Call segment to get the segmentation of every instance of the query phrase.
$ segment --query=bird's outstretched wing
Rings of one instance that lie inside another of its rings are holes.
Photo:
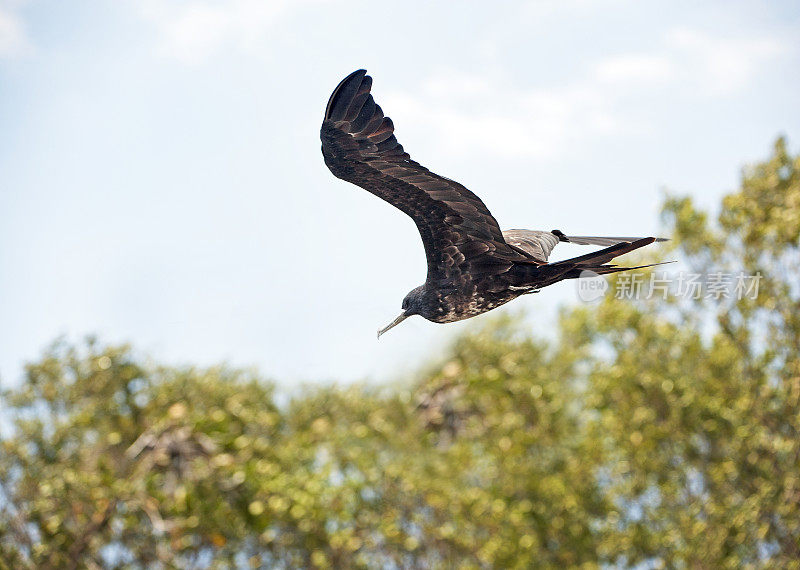
[[[507,243],[527,253],[541,262],[546,263],[550,254],[554,248],[560,241],[558,236],[550,232],[534,230],[513,229],[502,231],[504,239]]]
[[[322,150],[326,164],[335,176],[360,186],[409,215],[415,222],[422,238],[428,263],[428,281],[458,280],[460,275],[502,272],[515,261],[532,261],[528,256],[507,244],[496,221],[481,200],[461,184],[436,174],[412,160],[394,136],[393,123],[375,102],[370,92],[372,80],[365,70],[358,70],[344,79],[330,96],[321,130]]]
[[[559,230],[547,231],[516,229],[502,231],[505,241],[511,246],[543,262],[547,262],[550,253],[559,242],[583,245],[591,245],[610,246],[619,244],[636,242],[646,238],[638,237],[577,236],[567,236]],[[666,238],[652,238],[657,242],[664,242]]]

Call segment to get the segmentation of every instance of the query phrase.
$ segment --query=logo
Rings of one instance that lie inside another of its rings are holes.
[[[576,282],[578,298],[582,301],[587,303],[591,303],[600,299],[604,296],[609,287],[608,282],[602,277],[593,271],[583,270]]]

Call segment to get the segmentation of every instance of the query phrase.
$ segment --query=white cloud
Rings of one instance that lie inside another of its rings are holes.
[[[522,157],[548,159],[561,155],[578,139],[593,134],[603,135],[620,132],[621,126],[612,111],[612,101],[608,99],[608,93],[598,91],[595,86],[582,83],[561,88],[520,90],[514,89],[506,82],[485,77],[443,73],[423,85],[414,95],[399,92],[389,93],[380,97],[389,113],[416,118],[418,123],[433,131],[437,144],[453,154],[492,154],[510,157]]]
[[[787,44],[776,37],[726,38],[715,37],[704,32],[685,28],[676,28],[667,32],[662,47],[650,53],[625,54],[608,58],[597,63],[594,67],[594,73],[597,79],[628,87],[647,87],[656,84],[663,86],[670,84],[686,89],[690,89],[697,95],[718,96],[731,94],[746,86],[758,72],[761,66],[783,55],[788,51]]]
[[[585,73],[565,84],[521,89],[505,78],[445,71],[410,92],[394,92],[380,97],[388,113],[416,118],[436,138],[437,146],[457,155],[484,154],[545,160],[563,157],[583,141],[639,134],[645,133],[658,124],[658,116],[651,104],[680,91],[684,96],[702,98],[731,96],[754,80],[760,69],[785,53],[784,44],[773,38],[720,38],[689,29],[676,29],[667,33],[659,47],[651,51],[610,56],[590,64]]]
[[[763,64],[788,52],[788,46],[777,37],[727,38],[719,38],[693,29],[679,28],[670,31],[667,36],[668,50],[675,61],[680,63],[687,80],[694,80],[706,94],[715,95],[730,93],[744,87],[755,75]]]
[[[623,56],[610,57],[599,62],[595,67],[595,74],[599,80],[617,83],[632,83],[636,84],[665,83],[673,79],[676,75],[675,63],[669,56],[652,54],[628,54]]]
[[[10,58],[18,56],[30,50],[31,46],[23,21],[15,9],[18,3],[15,2],[4,5],[0,4],[0,58]]]
[[[633,0],[530,0],[524,4],[521,10],[520,17],[528,19],[538,19],[553,16],[559,17],[580,16],[584,17],[597,12],[617,9],[626,4],[631,4]]]
[[[159,35],[158,51],[163,55],[189,63],[198,63],[226,47],[232,47],[250,53],[257,52],[260,46],[268,39],[270,31],[283,14],[299,5],[300,1],[290,2],[286,0],[195,0],[178,2],[174,0],[140,0],[140,13],[149,21],[154,24]]]

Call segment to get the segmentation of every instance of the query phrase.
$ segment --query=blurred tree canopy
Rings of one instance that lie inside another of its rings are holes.
[[[202,370],[152,366],[128,347],[56,344],[28,367],[22,384],[2,394],[2,404],[14,424],[0,440],[0,566],[11,568],[227,568],[546,568],[567,567],[800,568],[800,157],[790,155],[779,139],[770,158],[743,171],[741,189],[724,197],[715,222],[687,197],[666,197],[663,213],[675,256],[692,272],[761,275],[758,295],[720,297],[675,295],[627,300],[608,295],[599,303],[562,311],[556,340],[545,342],[527,331],[524,320],[504,316],[457,339],[441,365],[429,368],[407,386],[314,387],[287,398],[255,375],[222,367]]]

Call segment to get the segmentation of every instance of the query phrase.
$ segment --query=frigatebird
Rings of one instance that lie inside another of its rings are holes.
[[[330,96],[321,129],[322,151],[326,165],[335,176],[359,186],[401,210],[413,219],[421,235],[427,260],[427,277],[424,284],[413,289],[403,298],[401,315],[378,332],[378,337],[410,316],[419,315],[432,322],[443,323],[458,321],[484,313],[521,296],[566,279],[579,278],[584,271],[605,274],[650,266],[623,267],[607,264],[616,257],[662,239],[654,237],[622,237],[568,236],[559,230],[543,231],[516,229],[503,231],[480,198],[459,183],[434,173],[411,159],[394,135],[394,125],[371,96],[372,78],[362,69],[352,73],[342,80]],[[608,246],[598,251],[562,261],[548,263],[548,256],[559,242]]]

